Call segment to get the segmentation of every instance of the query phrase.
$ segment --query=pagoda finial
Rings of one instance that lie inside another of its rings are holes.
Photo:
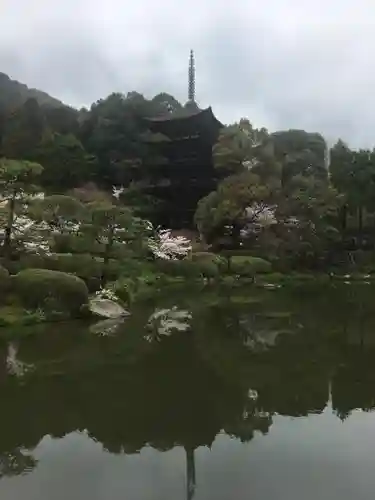
[[[195,64],[194,53],[192,49],[190,52],[189,68],[188,77],[188,101],[195,102]]]

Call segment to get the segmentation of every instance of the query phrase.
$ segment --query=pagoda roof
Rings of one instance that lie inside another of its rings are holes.
[[[224,126],[215,116],[211,107],[204,109],[189,109],[185,108],[174,113],[154,118],[147,118],[147,121],[152,132],[157,132],[169,137],[174,137],[186,131],[209,129],[218,130]]]

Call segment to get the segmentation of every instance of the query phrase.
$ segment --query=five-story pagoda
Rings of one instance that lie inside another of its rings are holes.
[[[161,201],[157,223],[176,229],[192,227],[194,214],[198,201],[216,188],[217,176],[213,165],[212,148],[217,140],[220,129],[224,126],[216,119],[210,107],[201,110],[195,102],[195,67],[193,50],[190,54],[189,75],[188,100],[183,109],[167,115],[147,120],[150,133],[148,141],[151,162],[148,166],[149,180],[146,192]]]

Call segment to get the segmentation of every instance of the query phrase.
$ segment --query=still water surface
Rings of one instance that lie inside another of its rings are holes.
[[[107,322],[89,327],[79,324],[48,327],[18,342],[3,341],[0,345],[0,500],[233,500],[317,500],[372,500],[375,496],[375,308],[375,290],[370,286],[341,286],[335,288],[268,291],[223,291],[172,293],[140,308],[122,326]]]

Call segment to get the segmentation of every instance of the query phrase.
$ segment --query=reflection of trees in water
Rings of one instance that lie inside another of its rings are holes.
[[[347,418],[353,410],[360,408],[365,411],[371,411],[375,409],[375,348],[371,347],[367,348],[351,346],[350,351],[343,355],[341,364],[337,367],[332,380],[332,406],[337,416],[343,420]]]
[[[195,462],[194,449],[185,447],[186,461],[186,486],[187,490],[186,499],[188,500],[192,500],[194,496],[195,492],[196,484],[196,473]]]
[[[181,445],[186,451],[187,481],[187,496],[192,499],[195,482],[194,450],[201,446],[211,446],[218,433],[224,432],[242,441],[250,441],[256,433],[265,435],[271,428],[274,414],[298,416],[321,412],[327,405],[330,382],[332,378],[332,405],[338,416],[344,416],[354,408],[372,409],[375,405],[375,349],[369,348],[372,321],[361,322],[360,346],[348,345],[348,339],[356,338],[353,333],[344,337],[343,332],[354,332],[357,324],[349,315],[344,320],[334,311],[334,320],[314,310],[314,304],[293,310],[291,315],[267,315],[254,304],[238,305],[227,301],[216,306],[193,309],[190,304],[186,309],[192,310],[191,330],[162,337],[159,342],[146,342],[142,328],[151,314],[142,311],[124,324],[124,330],[109,337],[101,337],[78,330],[47,335],[21,342],[13,358],[23,366],[33,365],[36,369],[26,372],[22,378],[7,375],[8,345],[0,346],[0,399],[8,402],[2,413],[2,431],[0,435],[0,462],[2,475],[10,475],[14,471],[28,472],[34,464],[32,459],[23,449],[33,449],[46,434],[61,437],[72,431],[86,429],[91,437],[102,443],[104,448],[113,453],[136,453],[147,445],[162,451]],[[256,339],[260,332],[271,332],[272,342],[263,342],[262,347],[246,344],[250,334]]]
[[[147,332],[144,337],[149,342],[161,341],[165,336],[169,336],[179,332],[183,332],[190,329],[190,323],[192,319],[192,314],[188,311],[179,309],[176,305],[171,308],[156,309],[149,318],[146,325]]]
[[[9,342],[7,346],[6,368],[9,375],[13,375],[20,378],[24,377],[29,371],[33,369],[33,365],[24,362],[18,359],[19,342]]]
[[[262,415],[258,412],[253,393],[249,392],[246,381],[233,377],[227,378],[225,374],[203,358],[193,335],[188,331],[180,334],[164,338],[161,342],[151,345],[145,340],[146,346],[139,351],[133,350],[122,356],[122,338],[105,337],[94,337],[93,341],[98,347],[90,346],[90,355],[96,354],[97,360],[89,360],[87,356],[81,356],[83,364],[79,366],[72,362],[78,354],[72,352],[63,360],[52,359],[48,365],[44,359],[36,369],[21,380],[14,377],[3,379],[0,389],[0,396],[9,402],[3,423],[3,427],[6,449],[15,449],[23,442],[32,449],[45,434],[61,437],[72,431],[87,429],[90,436],[102,443],[104,448],[113,453],[136,453],[147,444],[159,450],[168,450],[176,446],[183,446],[187,451],[187,469],[190,479],[190,493],[193,487],[195,473],[193,451],[200,446],[211,446],[216,436],[223,429],[242,440],[250,440],[255,431],[266,432],[272,422],[269,415]],[[85,348],[79,341],[75,349]],[[22,348],[18,355],[22,357]]]
[[[32,471],[36,465],[37,461],[35,459],[30,453],[29,451],[16,448],[10,451],[0,452],[0,478],[6,476],[14,476],[28,473]]]

